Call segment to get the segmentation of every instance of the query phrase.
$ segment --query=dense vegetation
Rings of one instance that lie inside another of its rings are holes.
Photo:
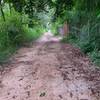
[[[88,54],[95,63],[100,66],[100,0],[0,0],[0,48],[0,62],[4,61],[6,57],[7,59],[19,46],[23,45],[23,43],[33,40],[37,39],[45,30],[46,27],[48,31],[50,28],[53,33],[58,34],[58,29],[63,26],[64,22],[68,21],[67,22],[69,26],[70,33],[69,36],[64,37],[63,42],[68,42],[72,43],[80,48],[84,53]]]
[[[77,46],[86,54],[90,56],[93,62],[99,66],[100,66],[100,0],[62,0],[58,0],[55,2],[56,6],[56,10],[55,17],[56,21],[54,25],[56,26],[56,27],[61,25],[62,27],[63,23],[67,21],[67,22],[69,26],[70,34],[63,39],[63,42],[68,42],[72,43]]]
[[[30,6],[31,2],[31,0],[28,0],[27,2],[23,0],[0,0],[0,11],[1,9],[0,16],[0,61],[1,63],[6,62],[6,61],[12,54],[13,53],[21,46],[27,42],[29,42],[35,40],[42,35],[43,32],[45,32],[45,28],[43,26],[41,22],[41,19],[38,18],[38,13],[34,12],[36,11],[30,11],[34,8],[32,8],[33,5]],[[32,13],[33,12],[35,13]]]

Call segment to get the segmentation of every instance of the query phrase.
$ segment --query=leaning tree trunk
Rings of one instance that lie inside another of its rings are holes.
[[[0,8],[2,16],[4,21],[6,21],[4,13],[1,2],[0,3]]]

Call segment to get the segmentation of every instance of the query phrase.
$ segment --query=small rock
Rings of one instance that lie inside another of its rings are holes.
[[[42,97],[46,95],[46,93],[44,92],[40,94],[40,97]]]

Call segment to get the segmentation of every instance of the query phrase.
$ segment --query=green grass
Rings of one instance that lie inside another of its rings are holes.
[[[34,41],[37,39],[46,31],[44,27],[43,29],[43,26],[39,25],[37,26],[36,26],[33,28],[27,28],[29,27],[25,28],[26,33],[24,35],[26,39],[25,39],[27,42]]]

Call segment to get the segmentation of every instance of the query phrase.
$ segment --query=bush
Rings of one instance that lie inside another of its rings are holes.
[[[25,27],[24,29],[25,31],[24,37],[25,37],[26,42],[34,41],[38,38],[46,31],[44,27],[41,25],[38,25],[34,26],[34,28]]]
[[[1,16],[0,17],[0,62],[1,62],[9,58],[9,55],[10,57],[12,53],[16,51],[16,49],[20,46],[24,44],[22,43],[33,41],[31,40],[35,40],[44,32],[44,28],[41,26],[36,26],[32,28],[29,28],[28,26],[29,20],[27,16],[28,15],[21,14],[13,10],[12,11],[11,15],[9,12],[5,12],[5,17],[6,21],[3,20]]]
[[[10,43],[11,46],[11,44],[18,45],[24,41],[24,34],[25,32],[23,26],[26,24],[23,24],[23,18],[24,17],[25,18],[23,14],[23,17],[22,17],[20,16],[22,15],[16,12],[14,10],[12,14],[5,13],[6,21],[3,21],[1,17],[0,20],[0,36],[1,34],[0,38],[1,42],[0,43],[4,43],[5,45],[3,46],[7,47]]]
[[[59,35],[59,28],[62,27],[62,20],[59,18],[58,17],[57,21],[53,22],[52,25],[51,30],[54,35]]]
[[[75,14],[75,13],[76,12],[72,13],[72,15],[69,19],[67,18],[69,20],[70,26],[70,32],[73,33],[68,36],[70,37],[65,37],[63,40],[63,42],[67,42],[72,43],[80,48],[84,53],[89,55],[91,57],[92,61],[96,63],[96,64],[100,66],[100,56],[99,58],[100,54],[100,17],[97,16],[93,13],[91,13],[79,12]],[[74,17],[72,16],[75,15]]]

